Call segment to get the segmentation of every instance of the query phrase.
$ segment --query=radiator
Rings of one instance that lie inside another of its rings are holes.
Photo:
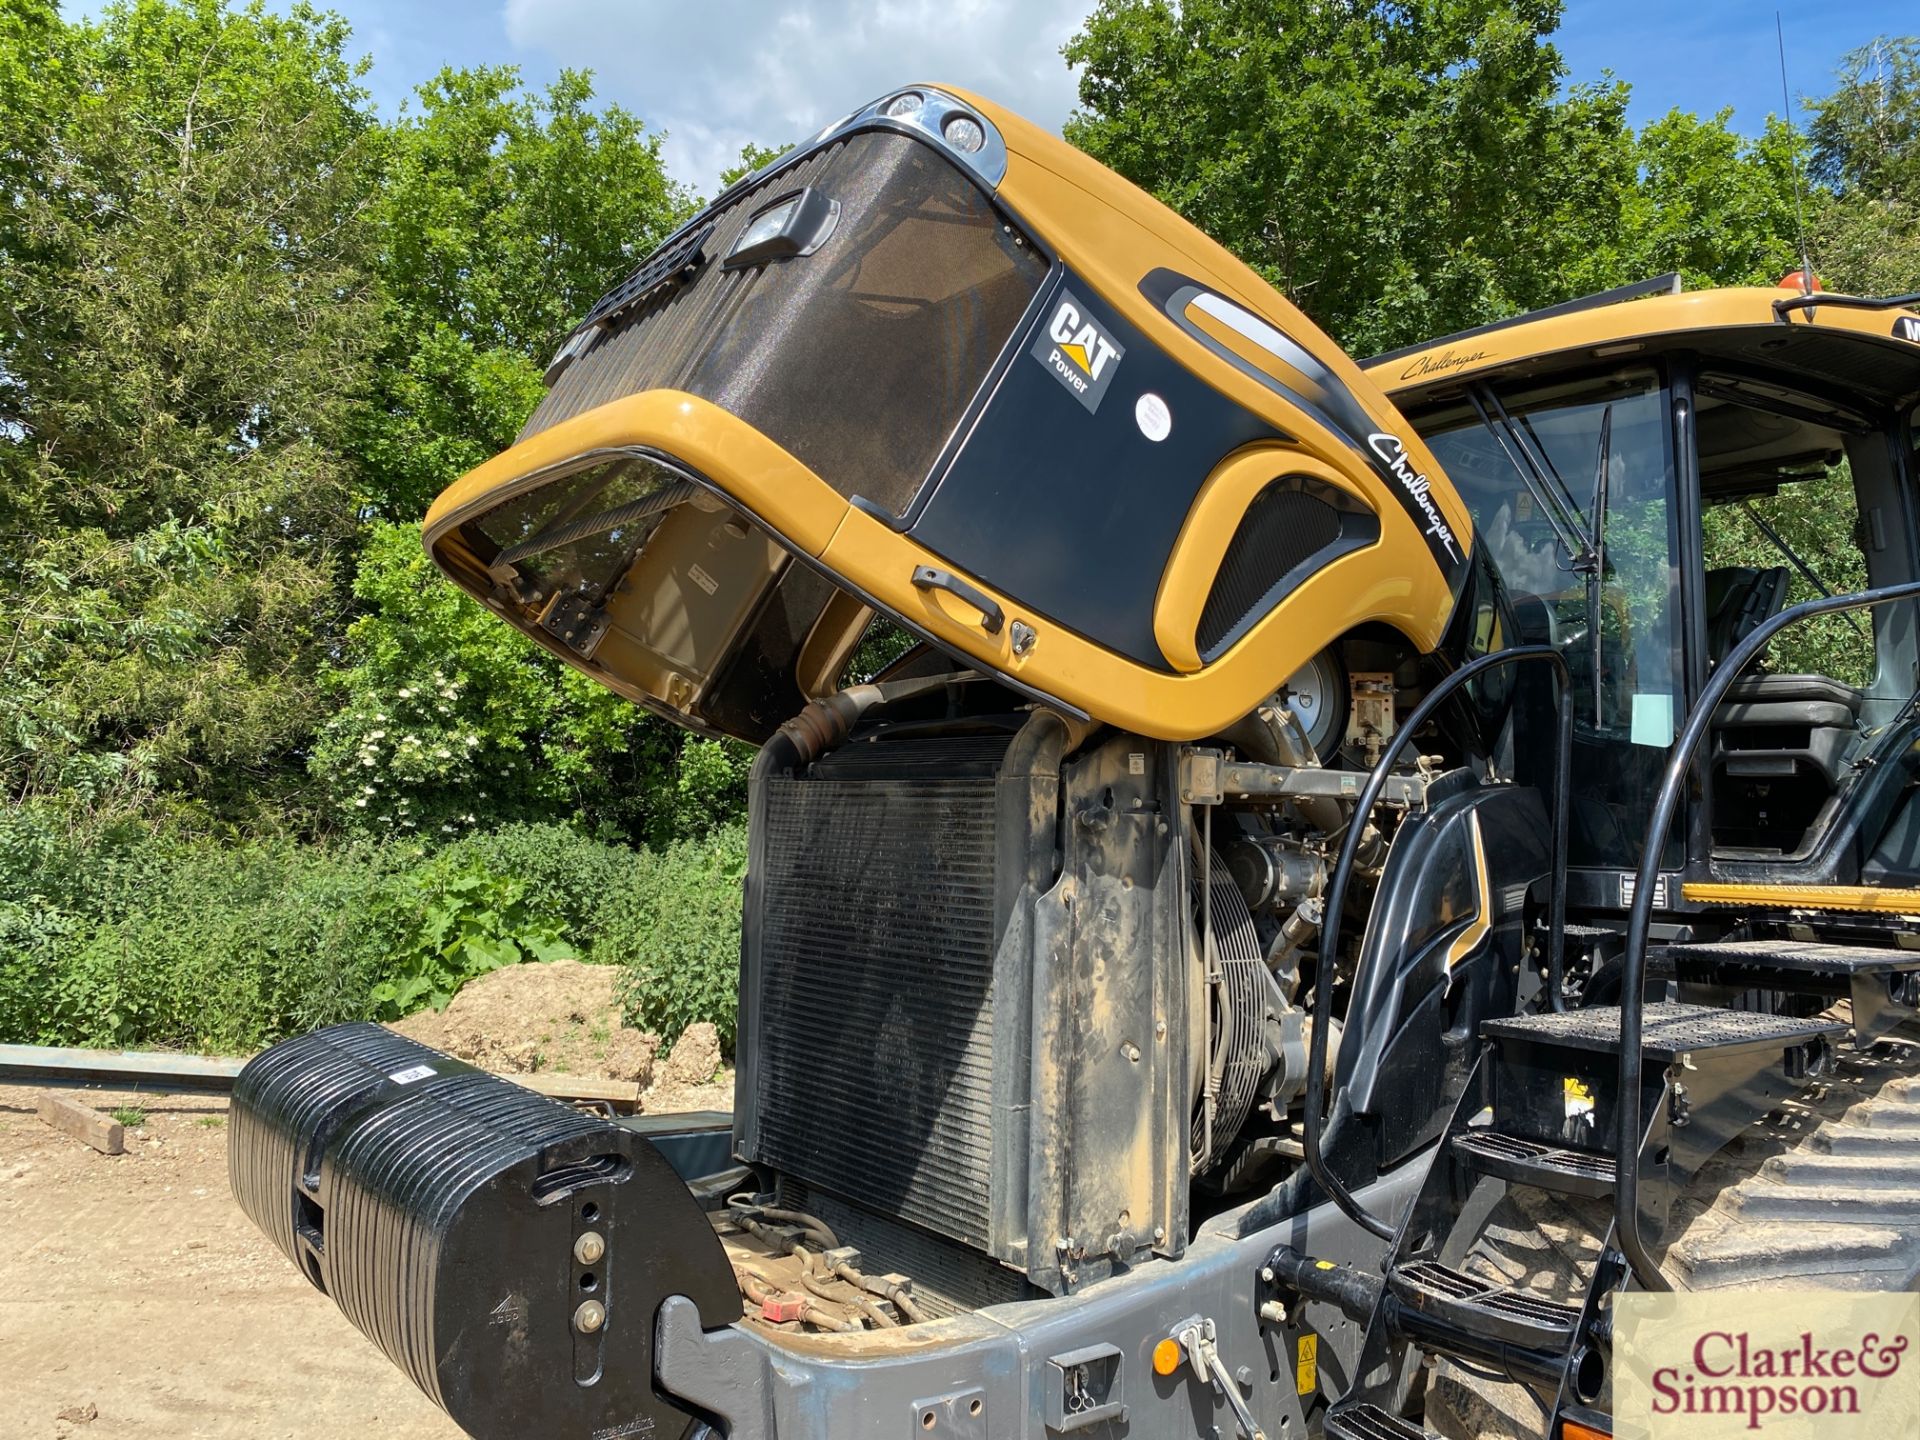
[[[763,868],[752,879],[757,948],[747,967],[762,1023],[752,1082],[757,1141],[747,1158],[977,1248],[989,1245],[994,1125],[995,771],[1006,742],[967,738],[852,747],[804,778],[766,781]]]

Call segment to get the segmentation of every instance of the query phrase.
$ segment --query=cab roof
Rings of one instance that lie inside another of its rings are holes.
[[[1814,389],[1840,392],[1856,405],[1906,407],[1920,400],[1920,313],[1908,308],[1870,309],[1846,303],[1851,297],[1816,294],[1809,309],[1796,289],[1748,287],[1679,292],[1677,276],[1647,282],[1363,360],[1362,368],[1405,411],[1445,397],[1470,379],[1529,378],[1584,366],[1687,348],[1722,362],[1780,373]]]

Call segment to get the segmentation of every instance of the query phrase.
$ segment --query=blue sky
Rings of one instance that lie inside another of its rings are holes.
[[[942,79],[976,88],[1051,126],[1059,125],[1074,101],[1074,81],[1057,51],[1090,8],[1091,0],[316,0],[346,15],[374,67],[368,83],[389,114],[412,88],[445,64],[515,63],[530,79],[543,80],[564,66],[595,70],[599,90],[668,132],[667,161],[677,177],[704,191],[745,142],[778,143],[802,138],[877,93],[908,79]],[[1675,107],[1706,113],[1732,106],[1737,127],[1752,134],[1781,106],[1773,4],[1717,0],[1569,0],[1558,40],[1575,80],[1597,79],[1606,69],[1633,85],[1632,118],[1641,124]],[[1920,6],[1913,0],[1826,0],[1793,8],[1784,16],[1793,96],[1824,93],[1840,56],[1880,34],[1920,34]]]

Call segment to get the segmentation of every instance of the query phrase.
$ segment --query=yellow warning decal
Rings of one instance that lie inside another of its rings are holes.
[[[1592,1089],[1583,1081],[1575,1077],[1563,1077],[1564,1115],[1569,1119],[1592,1114],[1595,1108],[1595,1100]]]
[[[1298,1339],[1296,1353],[1296,1394],[1304,1396],[1314,1393],[1317,1388],[1317,1352],[1318,1336],[1311,1334],[1304,1334]]]

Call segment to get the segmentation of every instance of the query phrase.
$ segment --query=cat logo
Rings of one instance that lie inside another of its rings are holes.
[[[1920,343],[1920,317],[1912,316],[1901,316],[1895,321],[1894,334],[1897,338]]]
[[[1091,314],[1089,307],[1062,288],[1047,322],[1041,329],[1029,353],[1091,413],[1096,411],[1125,353],[1124,348]]]

